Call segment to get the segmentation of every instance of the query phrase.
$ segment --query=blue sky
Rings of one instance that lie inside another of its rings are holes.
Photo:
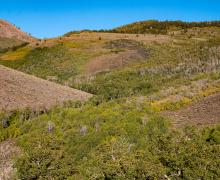
[[[0,18],[7,20],[12,23],[15,24],[23,30],[30,33],[34,36],[39,38],[54,37],[61,35],[71,30],[94,29],[107,29],[130,23],[136,21],[152,19],[165,20],[203,21],[212,20],[220,20],[220,0],[145,0],[0,0]]]

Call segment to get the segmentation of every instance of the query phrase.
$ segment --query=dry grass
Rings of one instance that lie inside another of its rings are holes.
[[[22,48],[21,48],[15,51],[9,51],[1,56],[1,58],[0,56],[1,60],[10,61],[19,60],[25,57],[31,49],[28,47],[24,47]]]
[[[146,59],[146,56],[142,54],[137,50],[126,50],[125,52],[121,52],[112,54],[108,54],[97,57],[89,61],[86,65],[85,70],[85,74],[88,75],[92,75],[96,74],[100,72],[109,71],[113,69],[120,68],[130,63],[138,62]]]
[[[51,82],[34,77],[5,67],[0,65],[0,110],[9,110],[29,108],[35,109],[42,108],[49,108],[69,100],[76,100],[85,101],[93,95],[78,90],[72,89],[68,87],[59,85]]]
[[[191,124],[196,125],[209,125],[218,124],[220,121],[220,94],[218,93],[219,94],[212,95],[190,105],[177,111],[174,111],[166,112],[166,115],[175,120],[174,122],[174,126],[176,127],[180,127]]]
[[[0,36],[0,51],[3,50],[7,50],[7,49],[19,46],[20,46],[25,42],[15,39],[5,38],[1,38]]]
[[[139,35],[133,34],[129,34],[111,33],[97,33],[93,32],[91,33],[83,32],[85,33],[75,34],[74,34],[69,37],[64,37],[64,39],[69,40],[97,40],[100,38],[103,40],[114,40],[125,39],[134,40],[147,43],[153,42],[162,43],[166,43],[171,41],[171,40],[170,36],[166,35],[161,35],[143,34],[137,34]]]
[[[13,167],[13,158],[22,152],[20,150],[16,145],[15,142],[11,140],[7,140],[9,141],[5,141],[1,143],[0,144],[0,180],[10,180],[14,177],[15,171],[15,169]]]

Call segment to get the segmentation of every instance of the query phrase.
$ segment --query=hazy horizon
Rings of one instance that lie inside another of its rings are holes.
[[[220,2],[216,0],[201,0],[185,1],[181,0],[177,2],[173,0],[164,1],[160,0],[154,1],[155,2],[140,0],[136,1],[126,0],[119,0],[103,1],[99,0],[91,1],[86,0],[82,2],[76,2],[68,0],[49,0],[45,1],[41,0],[36,1],[36,0],[9,0],[6,2],[2,2],[2,6],[0,8],[0,18],[8,21],[19,27],[24,31],[29,33],[35,37],[40,38],[47,38],[60,36],[70,31],[76,30],[91,29],[91,30],[108,29],[138,21],[153,19],[160,20],[171,20],[194,21],[211,21],[220,19]]]

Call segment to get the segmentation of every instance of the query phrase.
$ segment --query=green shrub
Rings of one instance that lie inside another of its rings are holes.
[[[49,113],[17,125],[21,130],[23,135],[19,136],[18,141],[24,152],[17,160],[15,165],[20,179],[64,179],[68,178],[93,179],[161,179],[165,178],[186,179],[196,179],[200,178],[209,179],[214,179],[218,178],[220,174],[218,166],[220,160],[218,154],[220,146],[218,141],[219,127],[212,129],[207,128],[199,130],[193,127],[188,127],[184,130],[171,130],[169,121],[157,115],[146,105],[138,106],[134,103],[124,103],[124,99],[100,104],[97,106],[92,103],[88,103],[76,108],[60,108],[55,109]],[[48,132],[48,122],[54,123],[54,131]],[[81,133],[82,127],[86,127],[86,133]]]

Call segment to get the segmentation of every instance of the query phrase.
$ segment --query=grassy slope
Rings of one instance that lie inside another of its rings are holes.
[[[17,137],[18,143],[25,153],[16,162],[19,177],[25,179],[38,178],[49,179],[53,178],[64,179],[68,177],[72,179],[81,179],[85,178],[100,179],[160,179],[164,178],[185,179],[216,179],[220,177],[219,167],[220,131],[219,127],[198,128],[188,127],[180,129],[173,129],[168,119],[161,117],[160,112],[164,110],[176,110],[199,99],[219,91],[219,49],[220,42],[217,37],[219,37],[219,30],[215,28],[216,37],[211,36],[213,29],[202,29],[199,35],[194,30],[172,36],[172,41],[161,44],[152,42],[144,45],[150,50],[150,55],[145,62],[132,64],[122,68],[99,74],[91,78],[84,77],[83,69],[92,56],[97,56],[107,52],[101,51],[92,51],[91,45],[101,45],[102,40],[95,43],[87,40],[83,43],[66,42],[62,45],[57,45],[40,49],[32,49],[29,54],[19,61],[0,61],[5,65],[45,78],[49,75],[59,76],[59,82],[63,83],[68,79],[73,78],[69,85],[98,95],[86,104],[75,103],[67,105],[67,108],[59,107],[42,116],[30,111],[13,113],[8,118],[9,127],[5,129],[1,127],[0,136],[2,140],[11,137]]]
[[[4,52],[11,49],[17,50],[15,49],[17,48],[26,44],[27,43],[25,43],[21,41],[16,39],[4,38],[0,38],[0,52]]]
[[[79,73],[80,71],[80,65],[84,63],[88,58],[92,56],[92,54],[90,54],[79,51],[73,54],[68,51],[67,48],[60,45],[57,45],[53,47],[48,47],[32,49],[28,54],[28,55],[22,58],[15,61],[9,61],[3,60],[2,64],[25,72],[31,74],[38,76],[42,78],[46,78],[48,76],[56,76],[61,80],[59,81],[64,80]],[[2,58],[2,59],[4,58],[4,54]]]
[[[124,50],[120,48],[108,48],[105,40],[98,40],[98,36],[96,40],[81,40],[77,41],[69,40],[55,40],[54,42],[51,40],[40,46],[32,47],[26,47],[18,49],[15,51],[9,51],[5,53],[0,54],[0,63],[4,65],[27,73],[32,74],[45,79],[49,76],[55,76],[59,82],[64,84],[73,82],[79,76],[84,76],[85,71],[85,67],[87,63],[97,57],[101,57],[104,55],[108,55],[115,54]]]

